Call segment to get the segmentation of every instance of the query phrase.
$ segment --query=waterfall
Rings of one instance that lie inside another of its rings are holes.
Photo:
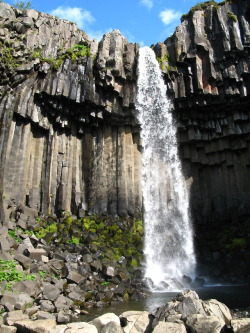
[[[173,290],[179,290],[185,287],[185,276],[193,277],[195,269],[195,259],[193,243],[193,235],[189,212],[189,199],[185,181],[182,173],[180,160],[178,156],[178,151],[175,126],[172,114],[172,105],[166,94],[166,89],[160,68],[153,51],[147,47],[142,47],[139,52],[137,95],[136,107],[138,120],[141,126],[142,152],[142,174],[143,212],[145,236],[144,252],[146,264],[145,277],[151,289],[156,291]]]

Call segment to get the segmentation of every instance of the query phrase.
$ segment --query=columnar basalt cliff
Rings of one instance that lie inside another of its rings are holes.
[[[32,10],[19,11],[6,4],[0,3],[0,43],[1,49],[0,72],[0,149],[1,153],[0,172],[0,192],[6,207],[0,207],[1,215],[8,205],[25,205],[43,213],[57,213],[63,209],[80,215],[84,212],[124,216],[138,215],[142,208],[140,176],[141,157],[140,152],[139,126],[135,120],[136,78],[138,45],[129,43],[117,30],[106,34],[100,42],[92,41],[72,23]],[[240,238],[250,217],[250,154],[249,150],[250,130],[249,96],[250,92],[249,56],[250,40],[250,5],[248,0],[239,0],[201,6],[184,17],[173,35],[164,42],[153,45],[174,101],[174,112],[178,125],[178,138],[180,145],[180,153],[191,193],[191,206],[198,242],[203,243],[204,231],[210,228],[206,248],[199,244],[200,252],[212,260],[218,260],[215,234],[219,234],[224,225],[236,226]],[[234,241],[228,236],[227,242]]]
[[[96,41],[90,42],[85,34],[77,29],[76,25],[66,21],[59,20],[48,15],[31,10],[21,12],[12,8],[8,4],[1,3],[1,46],[3,58],[1,62],[1,133],[2,143],[1,186],[3,195],[17,204],[24,204],[38,211],[56,213],[61,210],[66,210],[81,214],[82,210],[113,215],[138,215],[141,208],[140,175],[139,128],[134,123],[132,113],[134,106],[136,87],[136,53],[139,46],[131,44],[116,30],[105,35],[99,45]]]

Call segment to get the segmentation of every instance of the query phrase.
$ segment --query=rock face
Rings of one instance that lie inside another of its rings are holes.
[[[139,46],[131,44],[116,30],[105,35],[100,43],[89,41],[87,36],[72,23],[56,19],[48,15],[31,10],[19,11],[4,3],[0,3],[0,12],[4,14],[1,19],[0,40],[2,52],[0,89],[1,93],[1,186],[4,196],[18,204],[23,203],[36,210],[43,212],[57,212],[64,210],[76,213],[82,210],[113,215],[137,215],[141,208],[139,135],[132,116],[136,87],[136,53]]]
[[[140,152],[139,125],[135,122],[136,76],[138,45],[130,43],[116,30],[103,36],[101,42],[92,41],[72,23],[32,10],[19,11],[4,3],[0,3],[0,46],[2,55],[0,65],[0,194],[4,199],[0,207],[1,217],[10,215],[6,207],[21,206],[26,210],[25,214],[32,215],[36,210],[45,213],[58,213],[64,209],[83,216],[84,212],[125,216],[136,216],[142,211],[142,200],[140,180],[141,156]],[[173,35],[164,42],[156,44],[154,48],[174,100],[174,112],[178,125],[178,137],[185,175],[191,192],[191,206],[197,237],[196,244],[207,268],[213,262],[221,262],[221,256],[227,262],[228,248],[241,252],[247,242],[247,225],[250,215],[249,199],[250,195],[250,154],[249,150],[250,130],[249,96],[250,92],[249,56],[250,36],[250,9],[248,0],[241,0],[202,6],[185,16]],[[246,262],[241,259],[242,270],[248,274]],[[232,259],[229,264],[227,274],[232,268]],[[235,266],[240,266],[237,258]]]

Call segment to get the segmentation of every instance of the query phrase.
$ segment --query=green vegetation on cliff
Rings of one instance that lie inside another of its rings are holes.
[[[66,51],[62,53],[60,49],[56,58],[51,58],[43,57],[42,54],[42,50],[41,48],[37,48],[33,51],[32,56],[33,59],[38,58],[42,62],[46,62],[50,64],[51,64],[53,70],[58,70],[62,64],[65,59],[70,59],[73,63],[82,58],[83,58],[87,57],[91,55],[89,46],[84,45],[80,44],[76,44],[71,48],[67,49]]]
[[[181,21],[189,17],[195,12],[199,10],[204,10],[209,7],[212,6],[213,6],[213,8],[217,9],[221,6],[228,2],[230,4],[232,4],[232,2],[236,2],[238,0],[227,0],[217,3],[217,2],[213,0],[209,0],[211,1],[199,2],[194,6],[191,8],[187,14],[183,14],[181,18]]]
[[[29,1],[22,1],[16,0],[14,4],[14,7],[21,10],[30,9],[32,8],[31,2]]]
[[[159,64],[160,68],[163,72],[168,73],[172,71],[176,71],[177,69],[176,65],[171,58],[169,54],[166,54],[160,57],[156,57],[157,60]]]

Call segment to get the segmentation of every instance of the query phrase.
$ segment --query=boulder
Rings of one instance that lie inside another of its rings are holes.
[[[64,333],[67,328],[67,326],[65,325],[57,325],[56,328],[51,329],[51,332],[49,333]]]
[[[180,323],[168,322],[164,322],[160,321],[160,323],[159,321],[153,330],[153,333],[185,333],[187,332],[184,324]]]
[[[29,317],[31,320],[31,317],[35,315],[40,309],[40,307],[38,306],[34,306],[27,308],[25,311],[26,315],[27,313]]]
[[[25,293],[18,294],[14,292],[8,291],[6,291],[1,299],[0,304],[4,305],[7,304],[14,306],[15,309],[18,310],[24,310],[27,304],[33,303],[35,301],[27,294],[23,294]]]
[[[68,327],[64,332],[65,333],[98,333],[98,332],[97,328],[93,325],[89,323],[81,322],[79,323],[73,323],[67,324],[67,328]]]
[[[67,310],[73,305],[73,301],[70,299],[62,295],[58,295],[60,296],[54,301],[55,308],[56,306],[56,311],[58,312],[62,310]]]
[[[8,260],[14,260],[14,256],[8,252],[4,251],[1,251],[0,256],[1,259],[5,261]]]
[[[29,269],[31,265],[32,261],[31,259],[24,255],[20,254],[17,253],[14,257],[14,259],[16,259],[25,269]]]
[[[30,18],[34,20],[35,21],[37,20],[39,16],[39,12],[35,11],[37,10],[31,9],[27,9],[29,10],[25,10],[25,15]]]
[[[37,311],[36,315],[38,320],[43,319],[55,319],[55,315],[51,313],[43,311]]]
[[[216,317],[221,324],[221,327],[225,325],[229,325],[232,317],[230,311],[227,306],[220,302],[216,300],[212,300],[202,301],[198,295],[195,291],[190,290],[185,292],[178,294],[173,300],[169,302],[164,306],[159,308],[153,312],[157,320],[170,321],[173,316],[176,318],[184,320],[188,317],[198,314],[204,316],[212,316]]]
[[[222,328],[225,325],[215,316],[208,316],[200,314],[194,314],[189,316],[188,315],[186,322],[186,326],[190,329],[192,333],[212,333],[210,332],[216,333],[220,333]]]
[[[106,276],[110,277],[114,277],[115,275],[115,268],[111,266],[109,266],[103,265],[103,272]]]
[[[120,325],[113,321],[110,322],[102,328],[101,333],[124,333],[124,331]]]
[[[70,271],[67,277],[67,280],[70,282],[76,283],[76,284],[80,283],[83,279],[86,279],[83,276],[74,271]]]
[[[205,311],[207,315],[215,316],[219,319],[221,319],[221,321],[227,325],[229,325],[232,318],[231,312],[230,311],[228,307],[224,304],[214,299],[209,299],[211,300],[203,301],[203,306]]]
[[[82,257],[83,262],[85,263],[89,263],[93,262],[93,257],[89,254],[84,254]]]
[[[44,283],[43,292],[44,298],[49,300],[52,301],[56,300],[60,294],[61,293],[59,289],[55,287],[56,286],[48,283]]]
[[[24,230],[26,229],[27,225],[26,221],[21,218],[19,218],[16,225]]]
[[[25,280],[27,281],[22,281],[15,283],[15,284],[12,288],[12,289],[14,293],[23,293],[27,294],[32,297],[37,297],[40,292],[41,292],[40,288],[40,284],[39,281],[35,281]]]
[[[8,251],[10,250],[10,246],[8,240],[4,238],[0,238],[0,249],[3,251]]]
[[[5,323],[6,323],[11,326],[12,326],[13,324],[14,326],[17,321],[29,319],[29,317],[26,313],[25,315],[21,310],[15,310],[17,311],[12,311],[7,314],[7,319],[6,317]]]
[[[127,323],[126,324],[123,328],[124,332],[127,333],[137,333],[144,332],[150,323],[150,313],[145,311],[129,311],[122,313],[120,317],[123,323]]]
[[[57,322],[60,323],[69,323],[71,320],[71,314],[64,311],[59,311],[57,315]]]
[[[25,330],[34,333],[51,333],[53,328],[54,330],[56,327],[56,323],[55,319],[42,319],[40,320],[34,320],[36,321],[28,320],[20,320],[16,322],[15,321],[15,326],[16,326],[18,330],[26,332],[25,331]]]
[[[33,260],[42,261],[42,257],[46,255],[46,251],[44,249],[40,248],[34,249],[36,248],[29,248],[28,250],[28,254],[29,258]]]
[[[18,298],[14,306],[14,307],[16,310],[20,310],[24,311],[27,305],[29,305],[29,306],[33,304],[34,300],[34,299],[29,296],[28,294],[20,293],[18,296]]]
[[[97,328],[98,332],[99,333],[101,332],[102,328],[110,322],[112,321],[113,322],[118,323],[116,324],[120,325],[120,320],[118,316],[113,313],[107,313],[103,315],[94,319],[94,320],[89,323],[93,325]]]
[[[236,333],[249,333],[250,331],[250,318],[242,318],[238,319],[235,319],[231,320],[231,327],[233,328],[233,332]]]
[[[44,311],[53,313],[55,311],[55,307],[51,301],[47,300],[41,300],[40,303],[40,307],[41,311]]]
[[[1,333],[16,333],[17,329],[16,327],[12,326],[1,325]]]
[[[12,20],[15,20],[16,16],[14,11],[12,7],[8,4],[3,2],[4,3],[0,3],[0,7],[1,17],[4,18]]]

